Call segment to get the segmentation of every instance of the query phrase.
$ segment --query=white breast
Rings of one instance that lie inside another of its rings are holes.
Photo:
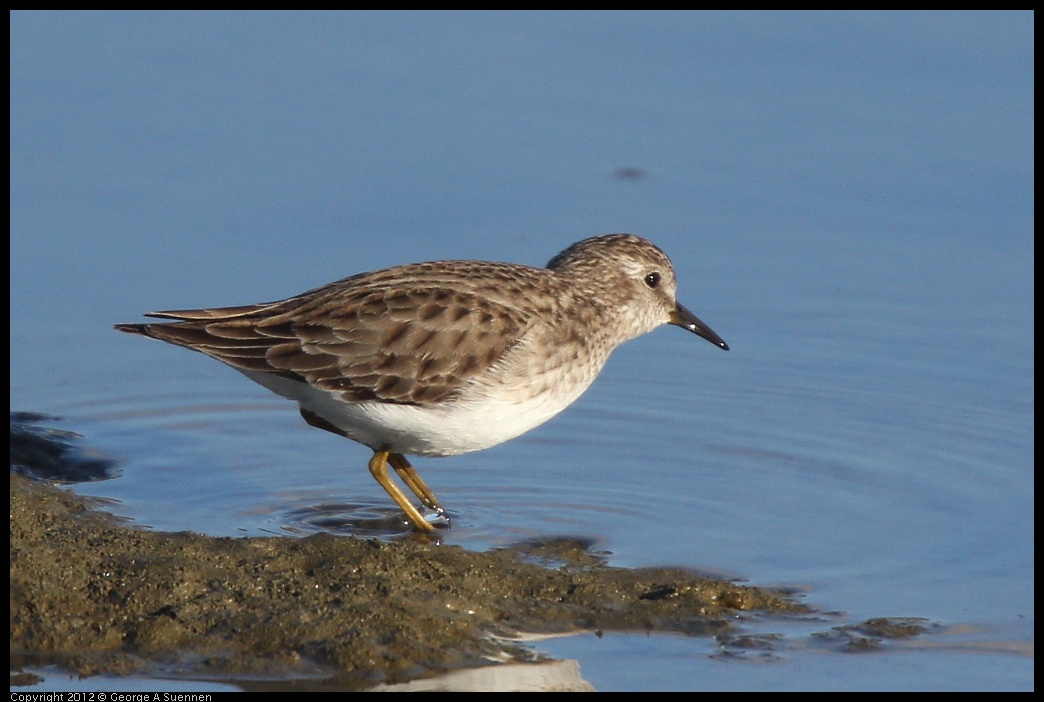
[[[389,450],[400,453],[427,456],[451,456],[492,447],[529,431],[562,411],[585,391],[592,381],[560,384],[553,392],[539,393],[519,401],[511,399],[511,393],[493,393],[434,407],[425,407],[374,402],[347,403],[332,394],[303,383],[265,373],[243,371],[248,377],[278,394],[293,400],[343,431],[351,438],[375,450]],[[570,386],[566,392],[562,391],[563,386]]]

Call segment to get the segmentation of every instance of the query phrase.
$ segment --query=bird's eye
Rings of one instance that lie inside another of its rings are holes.
[[[644,279],[646,285],[652,289],[657,288],[661,280],[661,275],[657,272],[653,272],[646,275]]]

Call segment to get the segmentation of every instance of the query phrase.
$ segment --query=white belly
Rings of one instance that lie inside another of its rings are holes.
[[[351,438],[373,449],[425,456],[450,456],[489,448],[516,437],[538,426],[562,411],[586,390],[590,382],[575,385],[563,394],[560,386],[553,392],[543,393],[520,402],[499,394],[431,407],[373,402],[347,403],[332,394],[302,383],[265,373],[244,372],[248,377],[276,393],[299,402],[302,407],[313,412],[343,431]]]

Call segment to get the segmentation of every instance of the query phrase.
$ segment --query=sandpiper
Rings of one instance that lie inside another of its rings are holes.
[[[665,323],[679,326],[728,351],[725,341],[676,300],[676,276],[669,258],[648,240],[631,234],[611,234],[578,241],[551,259],[546,268],[486,261],[441,261],[403,265],[355,275],[281,301],[236,307],[154,312],[145,316],[177,320],[163,323],[119,324],[114,328],[193,349],[225,363],[278,394],[298,402],[303,418],[312,425],[362,443],[373,450],[369,471],[400,507],[418,532],[435,529],[390,477],[389,464],[426,507],[448,525],[444,509],[404,455],[451,456],[492,447],[533,429],[568,407],[590,386],[616,347]]]

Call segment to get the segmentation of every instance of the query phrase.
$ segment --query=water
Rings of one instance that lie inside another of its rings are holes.
[[[751,625],[784,638],[763,666],[729,662],[710,640],[611,633],[541,642],[539,650],[580,661],[581,673],[599,689],[1033,689],[1033,16],[1025,13],[29,13],[12,13],[11,178],[11,409],[57,414],[93,448],[120,461],[120,477],[76,489],[120,500],[117,511],[144,525],[225,535],[296,534],[336,527],[344,513],[386,515],[391,502],[365,470],[369,450],[304,425],[293,406],[206,357],[111,331],[149,310],[275,300],[362,270],[429,258],[485,258],[541,265],[567,244],[591,234],[630,230],[655,240],[676,262],[682,301],[730,343],[730,353],[670,327],[621,347],[592,389],[564,414],[520,439],[474,455],[414,462],[455,519],[446,541],[480,549],[538,535],[590,536],[620,566],[681,565],[804,590],[806,601],[851,622],[878,616],[925,616],[942,632],[880,654],[838,656],[817,645],[800,623]]]

